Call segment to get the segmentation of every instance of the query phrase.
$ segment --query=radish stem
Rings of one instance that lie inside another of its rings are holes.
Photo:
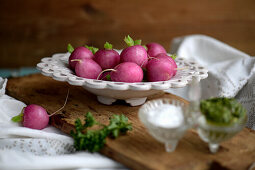
[[[184,70],[190,68],[188,67],[184,67],[180,68],[176,68],[173,70]]]
[[[103,70],[99,75],[98,74],[97,81],[103,73],[109,71],[117,71],[114,69],[107,69]]]
[[[48,116],[50,117],[52,116],[64,108],[67,102],[67,101],[69,94],[69,88],[66,96],[65,102],[63,106],[53,113]]]
[[[150,57],[149,55],[148,59],[155,59],[159,60],[159,59],[155,57]]]
[[[76,61],[80,63],[82,60],[80,59],[72,59],[71,62],[72,62]]]

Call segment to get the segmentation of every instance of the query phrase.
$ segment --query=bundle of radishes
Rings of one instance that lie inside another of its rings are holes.
[[[69,65],[72,70],[74,70],[77,76],[90,79],[109,80],[117,82],[129,82],[127,83],[146,81],[154,82],[157,81],[165,81],[169,80],[176,74],[177,66],[174,60],[176,56],[168,56],[166,51],[160,44],[156,43],[150,43],[145,46],[141,46],[141,40],[133,40],[130,36],[126,36],[124,40],[128,46],[120,54],[112,48],[112,45],[106,42],[103,49],[98,50],[97,48],[87,46],[83,47],[78,47],[74,49],[69,43],[68,50],[71,54],[69,58]]]

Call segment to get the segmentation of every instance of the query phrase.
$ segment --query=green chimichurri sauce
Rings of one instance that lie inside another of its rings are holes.
[[[205,115],[207,122],[211,124],[222,125],[231,125],[240,121],[246,115],[246,111],[241,104],[237,102],[234,98],[210,98],[212,99],[202,100],[200,103],[200,109],[203,115]]]

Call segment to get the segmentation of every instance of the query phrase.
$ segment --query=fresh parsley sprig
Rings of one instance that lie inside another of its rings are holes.
[[[107,136],[111,137],[116,138],[121,134],[125,133],[129,130],[132,130],[132,126],[131,123],[128,123],[128,119],[126,116],[122,115],[113,115],[110,119],[109,125],[104,125],[96,121],[92,114],[89,111],[85,116],[85,122],[83,125],[80,119],[75,120],[75,131],[71,131],[71,135],[74,139],[74,147],[78,150],[87,150],[91,152],[96,152],[103,148],[106,142],[106,138]],[[101,129],[97,130],[88,130],[87,128],[94,126],[94,125],[98,125],[102,127]]]

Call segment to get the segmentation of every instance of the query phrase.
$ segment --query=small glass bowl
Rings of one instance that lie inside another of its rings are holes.
[[[243,117],[240,121],[232,125],[228,126],[218,125],[214,125],[207,123],[205,116],[201,114],[198,118],[197,123],[198,125],[197,130],[199,135],[201,139],[209,144],[209,148],[212,153],[216,153],[218,151],[219,145],[220,143],[229,139],[236,135],[239,132],[245,127],[247,119],[247,115]]]
[[[140,121],[143,123],[148,130],[149,134],[153,136],[156,140],[165,144],[165,148],[167,152],[172,152],[175,150],[179,140],[181,139],[187,130],[187,129],[191,127],[192,123],[192,119],[188,114],[188,107],[182,102],[178,100],[170,99],[163,98],[163,99],[152,100],[152,101],[147,102],[140,108],[138,113]],[[174,128],[170,128],[162,127],[152,124],[149,120],[149,114],[150,110],[159,108],[166,104],[170,104],[172,105],[181,107],[182,112],[184,120],[180,126]]]

